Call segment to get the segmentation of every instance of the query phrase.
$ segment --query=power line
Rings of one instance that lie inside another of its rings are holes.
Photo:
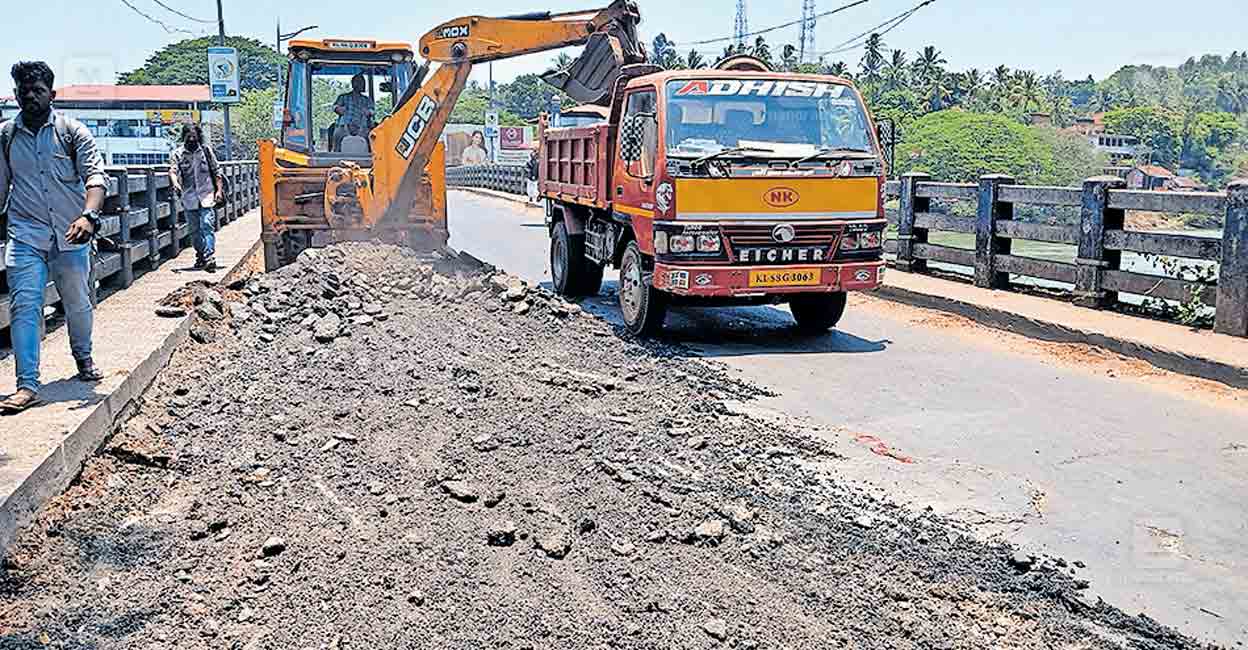
[[[818,54],[819,58],[834,54],[844,53],[860,48],[865,42],[864,37],[868,38],[874,34],[884,35],[897,28],[921,9],[935,2],[937,0],[925,0],[909,10],[891,18],[878,25],[839,44],[831,49]]]
[[[805,18],[799,19],[752,32],[732,36],[688,42],[674,42],[674,45],[683,46],[690,46],[703,45],[730,41],[734,41],[738,38],[753,37],[802,23]],[[857,1],[814,15],[815,19],[826,17],[869,2],[871,0],[857,0]],[[927,0],[930,2],[935,0]]]
[[[171,34],[179,32],[195,36],[196,34],[189,30],[172,26],[140,10],[127,0],[120,0],[122,4],[129,8],[135,13],[164,29],[166,32]]]
[[[156,4],[170,12],[181,17],[194,22],[208,24],[212,24],[217,21],[212,20],[206,20],[193,17],[186,14],[166,4],[160,0],[151,0]]]

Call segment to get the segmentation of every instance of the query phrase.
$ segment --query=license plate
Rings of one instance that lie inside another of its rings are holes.
[[[749,286],[754,287],[812,286],[821,284],[821,269],[815,268],[800,269],[783,269],[771,270],[767,269],[751,270],[749,274]]]

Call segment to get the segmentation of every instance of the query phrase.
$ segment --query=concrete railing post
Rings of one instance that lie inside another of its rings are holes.
[[[896,265],[899,270],[911,272],[922,272],[927,270],[927,261],[914,258],[914,245],[927,243],[928,232],[926,228],[916,228],[915,223],[916,213],[930,211],[930,199],[919,197],[917,193],[919,183],[930,181],[930,176],[922,173],[909,173],[902,176],[901,181],[897,244],[897,256]]]
[[[148,211],[147,237],[148,241],[148,254],[147,261],[149,270],[155,269],[159,264],[161,256],[159,237],[159,212],[158,208],[159,204],[158,188],[156,172],[153,167],[148,166],[143,169],[146,183],[145,198]]]
[[[1016,181],[1011,177],[1004,175],[985,175],[979,180],[978,205],[976,224],[975,285],[982,288],[1003,289],[1009,288],[1009,274],[997,271],[996,255],[1011,253],[1011,239],[997,237],[997,221],[1013,219],[1013,204],[1000,202],[999,197],[999,186],[1012,184]]]
[[[1227,209],[1222,244],[1221,268],[1217,288],[1215,332],[1248,338],[1248,178],[1230,183],[1227,192]]]
[[[1104,244],[1106,230],[1122,229],[1125,224],[1125,211],[1118,209],[1109,209],[1108,204],[1110,190],[1125,188],[1125,180],[1111,176],[1092,177],[1085,181],[1083,187],[1078,250],[1076,264],[1075,303],[1081,306],[1100,309],[1112,306],[1117,300],[1117,292],[1104,290],[1104,271],[1120,269],[1121,252],[1106,250]]]

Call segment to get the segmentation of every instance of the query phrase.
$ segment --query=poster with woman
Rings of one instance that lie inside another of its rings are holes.
[[[464,124],[448,125],[445,130],[443,138],[446,145],[446,158],[448,166],[454,166],[484,164],[491,160],[488,142],[484,136],[484,132],[481,126]]]

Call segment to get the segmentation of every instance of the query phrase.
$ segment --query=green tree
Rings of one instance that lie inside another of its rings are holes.
[[[258,156],[258,140],[278,137],[278,131],[273,124],[274,106],[278,96],[276,87],[256,90],[244,91],[240,102],[232,108],[231,121],[234,159],[253,160]]]
[[[938,49],[929,45],[924,48],[919,54],[914,64],[916,75],[916,79],[922,87],[927,87],[934,74],[939,71],[943,71],[942,66],[948,62],[942,55]]]
[[[993,173],[1010,174],[1023,183],[1037,183],[1052,179],[1055,168],[1052,151],[1034,130],[1008,117],[953,110],[928,113],[903,129],[903,140],[897,151],[897,161],[900,173],[915,171],[927,172],[940,181],[955,182],[973,182],[983,175]]]
[[[1036,108],[1042,108],[1045,103],[1045,94],[1040,82],[1036,73],[1031,71],[1021,71],[1016,75],[1012,98],[1015,103],[1021,106],[1023,112],[1028,112]]]
[[[905,52],[899,49],[895,49],[891,53],[890,59],[884,63],[882,74],[883,76],[885,89],[889,91],[897,91],[904,87],[908,82],[908,62]]]
[[[703,56],[695,49],[691,49],[684,59],[683,67],[687,69],[702,69],[707,67],[707,63]]]
[[[762,35],[756,37],[754,45],[751,51],[752,55],[762,61],[770,67],[773,67],[772,55],[770,47]]]
[[[782,50],[781,59],[783,70],[787,72],[791,72],[795,70],[798,64],[797,48],[793,44],[789,43],[783,46]]]
[[[204,37],[180,41],[164,47],[148,58],[142,67],[119,74],[118,83],[122,85],[207,85],[208,81],[207,48],[217,44],[216,37]],[[286,59],[271,48],[254,39],[239,37],[227,37],[226,46],[238,48],[241,86],[243,90],[253,90],[276,86],[279,67],[285,68]]]
[[[1206,112],[1195,114],[1188,122],[1185,128],[1183,137],[1182,166],[1195,169],[1201,178],[1216,185],[1222,185],[1228,178],[1223,151],[1240,149],[1237,145],[1245,137],[1245,128],[1236,120],[1234,115],[1226,112]]]
[[[883,52],[884,46],[881,35],[877,33],[869,34],[869,36],[865,44],[865,52],[860,64],[862,71],[861,77],[867,84],[877,84],[880,80],[880,74],[884,66],[885,60]]]
[[[845,78],[852,78],[852,76],[847,65],[843,62],[838,61],[824,66],[821,73],[823,74]]]
[[[1118,135],[1129,135],[1138,138],[1143,145],[1152,152],[1152,162],[1173,169],[1178,165],[1182,147],[1182,119],[1176,112],[1161,107],[1140,107],[1114,110],[1106,113],[1104,118],[1107,132]]]

